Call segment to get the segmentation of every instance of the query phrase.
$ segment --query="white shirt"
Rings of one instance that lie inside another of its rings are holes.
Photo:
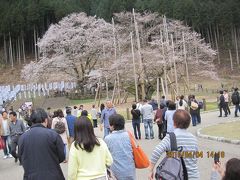
[[[97,111],[94,107],[93,109],[92,107],[91,112],[92,119],[97,119]]]
[[[167,120],[167,132],[173,132],[174,130],[173,116],[175,112],[175,110],[167,110],[165,114],[165,120]]]
[[[185,100],[182,100],[183,104],[182,102],[182,106],[181,107],[179,103],[181,102],[179,101],[178,100],[177,109],[187,110],[185,109],[189,106],[188,105]]]

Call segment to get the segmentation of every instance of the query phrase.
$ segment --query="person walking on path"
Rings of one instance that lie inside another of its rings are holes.
[[[153,109],[152,105],[148,104],[146,99],[143,100],[144,103],[141,109],[141,113],[143,117],[144,128],[145,130],[145,139],[154,139],[153,122]],[[150,132],[150,138],[149,135],[149,130]]]
[[[95,107],[95,105],[92,105],[91,114],[90,112],[93,122],[93,126],[94,128],[98,127],[97,124],[97,115],[98,113]]]
[[[11,140],[11,146],[10,144],[11,150],[11,154],[15,159],[15,163],[17,163],[18,159],[18,155],[16,151],[18,144],[19,139],[21,135],[25,132],[26,129],[24,125],[23,121],[17,119],[17,115],[16,112],[13,111],[9,113],[9,116],[11,121],[9,125],[10,134]]]
[[[187,110],[188,105],[186,101],[185,102],[184,97],[185,96],[181,95],[179,101],[177,101],[177,107],[176,105],[177,109]]]
[[[225,106],[228,113],[230,116],[231,112],[229,106],[229,95],[227,90],[222,91],[224,92]]]
[[[188,112],[184,110],[176,110],[173,117],[174,124],[175,130],[174,128],[174,133],[176,137],[177,145],[177,149],[181,148],[183,153],[184,152],[190,152],[194,153],[198,152],[198,146],[196,137],[194,135],[187,131],[188,126],[189,127],[191,120],[191,118]],[[168,133],[164,138],[155,148],[151,156],[150,172],[149,177],[150,180],[153,180],[153,171],[156,164],[162,155],[164,153],[167,151],[171,151],[170,136]],[[190,158],[189,157],[183,158],[185,163],[188,175],[188,179],[191,180],[200,180],[199,173],[197,164],[197,160],[196,156],[194,156]]]
[[[109,120],[110,126],[112,133],[105,137],[105,141],[112,155],[113,159],[113,163],[110,168],[113,172],[117,180],[136,180],[136,172],[133,154],[132,146],[130,140],[129,133],[124,130],[125,126],[125,122],[124,117],[118,114],[117,114],[109,116]]]
[[[6,111],[3,111],[2,114],[2,120],[0,122],[0,135],[4,141],[5,144],[5,148],[3,149],[4,153],[4,159],[8,158],[12,158],[11,152],[10,141],[11,143],[10,134],[10,129],[9,124],[10,126],[10,120],[8,119],[8,115]]]
[[[222,89],[220,92],[219,103],[219,107],[220,115],[217,117],[222,117],[222,109],[224,111],[225,115],[226,118],[227,116],[227,111],[226,107],[225,98],[223,94],[223,93]]]
[[[233,93],[231,97],[232,101],[232,102],[235,106],[235,117],[239,117],[238,116],[237,112],[239,111],[240,113],[240,108],[239,104],[240,102],[240,98],[238,90],[238,88],[235,88]]]
[[[71,110],[72,109],[68,108],[66,110],[66,119],[68,127],[69,133],[69,144],[71,145],[74,139],[74,124],[77,118],[71,114]]]
[[[157,124],[158,126],[158,137],[159,139],[163,139],[163,119],[164,111],[166,111],[164,104],[160,104],[160,108],[158,108],[155,115],[154,120]]]
[[[192,125],[195,126],[197,125],[199,112],[198,109],[199,109],[198,104],[198,102],[196,100],[194,95],[190,95],[189,97],[189,101],[188,104],[190,108],[190,113],[192,120]]]
[[[102,111],[101,116],[101,120],[100,129],[102,132],[102,123],[104,127],[104,139],[109,133],[110,135],[110,131],[109,118],[111,115],[116,114],[116,111],[111,101],[107,101],[106,104],[106,108]]]
[[[165,113],[165,117],[164,117],[167,122],[167,132],[173,132],[174,130],[173,116],[176,110],[176,106],[175,102],[171,101],[169,101],[168,104],[168,108],[166,112]]]
[[[48,120],[48,114],[41,108],[37,109],[31,114],[30,119],[33,123],[30,129],[23,134],[19,139],[19,147],[18,151],[19,157],[24,169],[24,175],[23,180],[64,180],[63,173],[59,164],[65,160],[64,149],[64,145],[62,140],[60,136],[54,131],[47,128]]]
[[[141,116],[140,118],[141,115],[140,110],[136,109],[136,104],[134,104],[133,103],[131,112],[132,116],[132,124],[134,131],[135,139],[141,139],[141,134],[140,127],[141,119],[140,121]]]
[[[63,111],[60,109],[58,109],[57,112],[57,117],[53,118],[52,125],[52,129],[54,129],[58,131],[59,131],[59,135],[60,135],[62,139],[64,144],[65,160],[64,162],[66,163],[67,161],[67,153],[68,145],[69,131],[67,122],[65,118],[64,117]]]
[[[113,161],[111,154],[106,144],[102,139],[95,136],[92,124],[86,116],[81,116],[75,123],[74,130],[74,134],[75,140],[70,149],[69,155],[68,170],[68,180],[87,180],[91,179],[98,180],[106,180],[106,167],[111,165]]]

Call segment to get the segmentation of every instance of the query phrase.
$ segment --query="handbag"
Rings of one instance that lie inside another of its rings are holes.
[[[148,168],[150,164],[149,160],[147,156],[142,149],[138,144],[134,138],[131,132],[128,131],[129,137],[130,137],[130,141],[132,146],[133,154],[135,165],[135,167],[139,169]]]
[[[5,148],[5,143],[2,137],[0,135],[0,150]]]

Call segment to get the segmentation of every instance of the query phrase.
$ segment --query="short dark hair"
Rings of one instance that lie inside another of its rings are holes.
[[[162,96],[162,99],[165,99],[165,96]]]
[[[132,104],[132,109],[136,109],[137,105],[136,107],[136,104]]]
[[[219,93],[222,94],[223,94],[223,90],[220,90]]]
[[[235,89],[234,87],[234,91],[238,91],[238,90],[237,86]]]
[[[58,109],[57,112],[58,117],[62,118],[63,117],[64,117],[63,111],[60,109]]]
[[[110,126],[113,126],[114,130],[123,130],[125,125],[125,121],[123,116],[119,114],[114,114],[109,117],[109,122]]]
[[[83,110],[81,113],[81,116],[88,116],[88,111],[87,110]]]
[[[95,105],[92,105],[92,108],[95,108]]]
[[[66,114],[71,114],[71,109],[70,108],[66,108]]]
[[[146,99],[144,99],[143,102],[148,102],[148,100]]]
[[[165,104],[164,103],[160,103],[160,109],[164,109],[165,108]]]
[[[13,111],[8,114],[11,115],[12,115],[16,117],[17,115],[15,111]]]
[[[80,147],[81,149],[86,151],[88,152],[92,152],[94,148],[95,145],[100,146],[99,140],[97,138],[94,133],[93,127],[91,121],[85,116],[81,116],[75,121],[74,126],[74,137],[75,141],[74,144],[76,148]]]
[[[46,120],[44,119],[48,119],[48,116],[45,110],[41,108],[37,108],[36,110],[33,110],[31,115],[30,116],[30,121],[35,124],[40,123],[42,123]]]
[[[223,180],[235,180],[239,179],[240,175],[240,159],[235,158],[231,158],[233,159],[228,160],[226,164],[226,169],[225,174],[223,178]]]
[[[189,113],[185,110],[180,109],[176,110],[176,111],[173,116],[173,120],[176,127],[177,128],[183,129],[187,129],[189,126],[191,121],[191,117]]]
[[[77,106],[72,107],[75,109],[77,109]]]
[[[7,113],[7,111],[2,111],[1,114],[4,115],[2,114]]]
[[[175,102],[171,101],[169,101],[168,106],[168,110],[176,110],[176,106]]]

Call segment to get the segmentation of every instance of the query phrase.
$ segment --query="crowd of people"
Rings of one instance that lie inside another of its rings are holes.
[[[113,176],[118,180],[136,180],[136,170],[132,144],[130,140],[129,133],[125,128],[125,120],[123,116],[118,113],[111,101],[106,101],[106,103],[101,105],[98,111],[94,104],[88,112],[83,105],[65,108],[65,113],[60,108],[52,113],[50,108],[46,111],[40,108],[31,111],[26,123],[17,118],[16,112],[12,111],[9,113],[3,110],[0,125],[0,134],[6,146],[4,148],[4,158],[14,158],[15,162],[23,166],[24,172],[24,180],[34,179],[35,180],[58,180],[65,179],[59,163],[68,163],[68,180],[107,180],[109,176]],[[136,140],[141,140],[143,135],[139,124],[144,123],[144,135],[146,140],[155,139],[153,127],[155,123],[158,127],[158,138],[161,140],[153,151],[150,159],[149,174],[149,179],[154,179],[154,170],[157,166],[157,163],[165,152],[172,150],[172,140],[170,134],[174,134],[177,148],[187,152],[198,152],[198,145],[196,137],[187,130],[191,123],[193,127],[202,122],[201,121],[200,111],[203,105],[200,101],[197,101],[194,95],[190,95],[186,100],[183,95],[176,98],[175,102],[162,97],[159,105],[155,99],[149,100],[146,99],[132,104],[132,109],[131,111],[134,134]],[[240,159],[233,159],[228,161],[225,172],[219,163],[214,163],[211,179],[237,180],[240,176]],[[183,158],[185,168],[187,172],[188,179],[200,179],[199,174],[196,157]],[[95,135],[94,128],[99,128],[104,134],[103,139]]]

